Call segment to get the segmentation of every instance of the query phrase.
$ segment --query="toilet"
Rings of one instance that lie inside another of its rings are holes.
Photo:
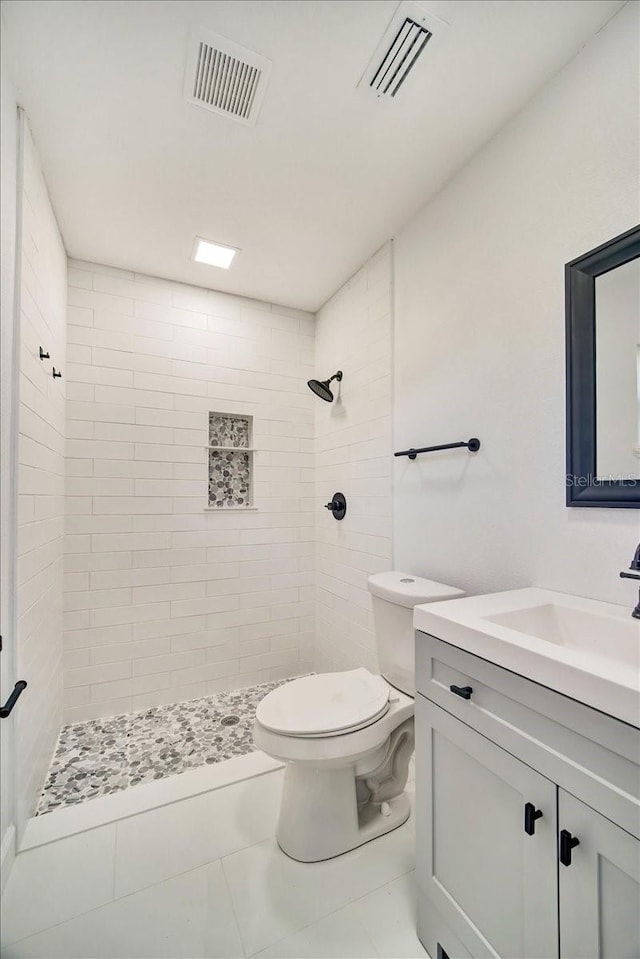
[[[278,844],[286,854],[297,861],[312,862],[333,858],[403,824],[410,815],[410,804],[404,791],[414,743],[414,645],[413,608],[417,605],[464,596],[459,589],[400,572],[386,572],[371,576],[367,582],[372,595],[377,652],[381,676],[364,668],[306,676],[289,681],[266,695],[257,708],[253,742],[260,750],[286,764],[277,836]]]

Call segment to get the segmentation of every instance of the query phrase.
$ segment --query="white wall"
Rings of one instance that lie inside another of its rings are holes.
[[[463,450],[396,462],[394,481],[395,562],[402,567],[479,593],[533,584],[629,605],[634,599],[634,585],[619,580],[618,571],[628,565],[640,533],[637,510],[565,509],[564,264],[638,222],[638,3],[629,3],[442,191],[398,236],[396,246],[395,434],[399,448],[480,437],[483,447],[476,457]]]
[[[313,623],[313,440],[313,399],[304,382],[312,375],[313,318],[306,313],[100,266],[69,261],[65,629],[65,720],[73,721],[197,697],[309,670]],[[255,458],[255,511],[207,511],[208,411],[253,415]]]
[[[2,41],[0,92],[1,101],[0,114],[0,197],[1,219],[0,252],[0,465],[0,633],[3,637],[3,651],[0,657],[0,701],[4,703],[15,683],[14,627],[15,605],[14,573],[15,561],[15,481],[14,428],[12,412],[14,393],[17,386],[17,373],[14,369],[13,357],[15,290],[18,119],[15,94],[7,71],[6,36],[3,20],[1,33]],[[0,723],[0,886],[4,887],[15,851],[14,770],[14,724],[11,720]]]
[[[324,379],[341,369],[345,375],[339,387],[335,380],[332,386],[336,400],[330,404],[315,397],[316,465],[315,496],[316,518],[317,609],[314,666],[318,671],[353,668],[362,664],[375,671],[377,666],[370,596],[367,589],[368,575],[391,567],[391,374],[392,318],[391,308],[392,248],[388,243],[323,306],[316,318],[316,343],[315,378]],[[347,498],[347,515],[338,523],[324,506],[338,490]]]
[[[40,168],[37,153],[27,125],[24,145],[20,305],[19,470],[17,629],[17,676],[29,683],[15,711],[17,823],[19,831],[34,810],[60,729],[62,710],[62,589],[63,571],[65,379],[52,379],[52,364],[64,371],[66,343],[66,255]],[[50,360],[40,361],[39,347],[50,353]]]

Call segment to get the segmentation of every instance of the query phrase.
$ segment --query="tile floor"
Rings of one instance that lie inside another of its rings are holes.
[[[2,955],[7,959],[24,957],[94,959],[213,957],[409,957],[426,955],[415,935],[413,818],[393,832],[336,859],[316,864],[298,864],[282,854],[274,840],[283,774],[278,770],[25,851],[17,857],[2,903]]]
[[[254,749],[252,735],[256,708],[262,697],[282,683],[271,682],[195,700],[157,707],[143,711],[63,726],[38,806],[37,815],[117,792],[134,785],[159,779],[250,752]]]

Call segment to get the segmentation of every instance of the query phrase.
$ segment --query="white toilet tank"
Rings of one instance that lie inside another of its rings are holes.
[[[465,596],[463,590],[402,572],[390,571],[369,576],[368,586],[373,598],[374,621],[380,673],[394,687],[413,697],[415,693],[415,681],[413,608],[417,605]]]

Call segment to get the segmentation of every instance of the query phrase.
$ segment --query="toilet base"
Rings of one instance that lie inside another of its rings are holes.
[[[411,806],[408,795],[404,793],[386,804],[389,808],[389,814],[384,816],[379,809],[375,813],[372,806],[367,807],[367,812],[372,814],[367,816],[367,820],[350,839],[348,845],[330,852],[326,849],[322,850],[317,848],[309,849],[307,843],[290,843],[291,835],[282,836],[279,829],[276,835],[276,839],[281,849],[290,859],[294,859],[298,862],[322,862],[327,859],[333,859],[352,849],[356,849],[368,842],[396,829],[408,820],[411,813]]]
[[[276,836],[280,848],[292,859],[303,862],[315,862],[334,858],[402,825],[410,816],[410,801],[404,790],[406,774],[400,782],[396,781],[395,795],[378,802],[367,801],[358,803],[355,767],[329,768],[310,767],[307,763],[289,763],[286,768],[279,821]]]

